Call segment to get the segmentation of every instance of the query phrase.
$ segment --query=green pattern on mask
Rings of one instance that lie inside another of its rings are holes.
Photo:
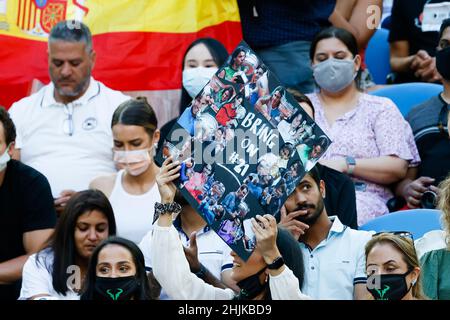
[[[118,300],[118,299],[123,292],[123,289],[119,288],[117,290],[118,292],[114,295],[115,294],[111,293],[111,289],[109,289],[105,292],[113,299],[111,300]]]
[[[390,291],[390,286],[386,285],[385,284],[385,288],[383,290],[375,289],[377,292],[379,296],[379,300],[387,300],[389,299],[385,299],[384,296],[389,289]]]

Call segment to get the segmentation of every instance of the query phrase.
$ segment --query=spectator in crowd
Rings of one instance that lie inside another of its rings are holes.
[[[375,32],[381,18],[381,13],[383,0],[337,0],[335,9],[333,13],[330,17],[330,22],[336,27],[345,29],[353,34],[357,41],[358,48],[360,49],[361,63],[361,73],[358,86],[362,91],[375,86],[375,84],[369,71],[366,67],[364,60],[366,47],[370,39]],[[375,11],[375,6],[379,8]]]
[[[390,59],[391,69],[396,73],[395,82],[398,83],[423,81],[426,82],[435,82],[441,79],[439,74],[436,70],[436,62],[435,58],[436,46],[438,42],[438,32],[423,32],[422,25],[425,5],[444,2],[448,0],[394,0],[391,15],[391,25],[389,34],[390,50],[391,57]]]
[[[360,67],[361,62],[355,38],[351,33],[343,29],[331,27],[317,34],[311,46],[310,56],[313,61],[314,77],[320,88],[320,92],[309,95],[315,109],[315,119],[317,123],[333,142],[321,160],[322,164],[352,176],[355,183],[358,220],[358,226],[389,211],[386,203],[393,195],[388,186],[404,178],[409,165],[417,165],[420,161],[410,128],[393,102],[387,98],[372,96],[358,91],[354,80]]]
[[[450,171],[450,130],[448,125],[450,113],[448,108],[450,101],[450,19],[446,19],[443,23],[440,31],[438,48],[436,53],[437,69],[442,76],[442,80],[445,91],[412,109],[406,117],[412,128],[421,160],[421,164],[417,167],[409,168],[405,179],[398,184],[396,190],[397,195],[404,199],[409,208],[414,208],[423,207],[422,195],[427,191],[438,193],[437,185],[447,176]]]
[[[117,234],[136,243],[140,242],[144,236],[152,227],[154,208],[154,203],[161,200],[156,183],[156,175],[159,170],[153,159],[160,134],[157,128],[157,119],[154,111],[145,98],[139,98],[126,101],[117,108],[113,115],[111,124],[114,141],[114,160],[117,167],[121,168],[119,172],[108,176],[98,177],[90,183],[90,188],[101,190],[108,198],[113,208],[117,227]]]
[[[81,300],[151,300],[150,287],[146,275],[143,253],[135,243],[129,240],[119,237],[111,237],[101,242],[102,243],[93,251],[86,274],[86,279],[83,286],[83,292],[81,295]]]
[[[328,214],[336,215],[343,224],[354,229],[358,229],[357,220],[356,201],[355,188],[352,180],[345,174],[327,166],[316,163],[316,167],[322,180],[325,182],[325,186],[327,191],[324,200],[326,210]],[[315,112],[313,104],[307,96],[294,89],[288,89],[288,92],[294,97],[305,112],[313,119],[315,119]],[[291,223],[295,225],[298,220],[293,219]]]
[[[367,244],[365,249],[367,281],[367,288],[374,300],[419,300],[426,299],[422,292],[421,277],[421,271],[419,265],[419,261],[414,248],[414,243],[409,232],[396,232],[392,233],[382,233],[374,236]]]
[[[182,88],[182,92],[180,108],[180,114],[182,113],[192,100],[209,81],[212,77],[225,62],[228,56],[228,53],[225,47],[218,40],[211,38],[199,38],[191,43],[185,52],[183,59]]]
[[[232,259],[230,255],[231,250],[219,236],[209,227],[205,221],[185,199],[178,190],[175,195],[175,200],[181,207],[181,213],[173,220],[173,225],[178,232],[185,251],[185,255],[189,262],[191,272],[208,283],[220,288],[231,288],[236,292],[238,289],[236,284],[231,278]],[[152,271],[151,252],[151,242],[152,232],[148,232],[139,245],[145,257],[145,266],[148,271]],[[163,291],[160,297],[162,299],[168,299],[167,293]]]
[[[14,125],[5,109],[0,106],[0,226],[0,300],[14,300],[18,298],[20,289],[20,281],[22,274],[22,269],[29,255],[39,250],[53,231],[56,221],[56,214],[49,184],[46,178],[36,170],[15,160],[10,159],[14,148],[16,133]]]
[[[119,104],[129,98],[121,93],[110,89],[90,76],[96,60],[96,54],[93,48],[91,33],[86,25],[78,21],[80,28],[74,28],[72,21],[61,21],[51,29],[48,44],[48,60],[51,82],[36,93],[13,104],[9,111],[17,129],[16,152],[15,158],[43,173],[49,181],[58,213],[62,211],[66,202],[75,191],[86,189],[93,178],[103,173],[116,172],[112,158],[112,137],[109,125],[114,111]]]
[[[308,52],[314,35],[322,29],[331,25],[329,19],[335,7],[336,0],[293,1],[281,0],[256,1],[238,0],[239,9],[244,39],[266,64],[269,69],[273,71],[284,86],[294,88],[304,93],[314,92],[314,85]]]
[[[284,227],[290,220],[295,219],[300,222],[301,230],[290,230],[294,237],[298,239],[303,256],[305,268],[305,278],[302,288],[302,292],[314,299],[333,299],[342,300],[363,299],[367,296],[366,285],[364,247],[371,236],[370,232],[354,230],[343,225],[337,216],[329,217],[323,201],[326,196],[325,182],[320,178],[317,168],[313,167],[303,178],[294,191],[288,198],[281,210],[281,215],[279,226]]]
[[[210,38],[200,38],[191,43],[187,49],[183,59],[182,93],[180,107],[180,114],[182,114],[187,107],[207,83],[206,78],[209,73],[213,74],[217,71],[219,67],[223,65],[228,57],[228,53],[224,46],[217,40]],[[178,119],[176,118],[169,121],[161,127],[161,136],[165,138]],[[165,139],[161,139],[158,143],[158,151],[161,149]],[[189,87],[190,95],[186,89],[185,84]],[[188,131],[193,132],[195,127],[196,126],[192,125],[192,131],[188,130]],[[195,70],[202,66],[204,70]],[[187,70],[192,69],[191,72]]]
[[[450,262],[450,176],[439,185],[441,192],[439,202],[439,208],[441,211],[441,217],[445,231],[443,235],[444,240],[445,238],[444,247],[427,252],[421,257],[420,262],[422,268],[424,292],[430,299],[446,300],[450,300],[450,276],[449,272]]]
[[[46,247],[37,253],[30,256],[24,265],[22,277],[22,286],[19,299],[51,299],[78,300],[82,282],[87,273],[88,262],[94,250],[102,240],[116,233],[116,226],[112,208],[107,198],[101,191],[93,190],[85,190],[75,194],[69,201],[58,221],[55,230]]]
[[[155,276],[169,296],[175,299],[212,299],[216,300],[245,299],[263,300],[278,299],[308,299],[299,289],[303,280],[303,261],[296,241],[285,231],[281,229],[277,230],[276,221],[272,215],[258,216],[252,221],[253,229],[256,239],[257,247],[248,260],[244,261],[233,252],[233,266],[231,277],[241,289],[238,296],[230,289],[217,288],[207,284],[190,272],[188,262],[183,252],[178,233],[172,223],[172,219],[175,191],[175,187],[172,181],[178,177],[179,166],[168,158],[163,164],[162,169],[157,178],[159,189],[166,209],[161,212],[153,231],[150,251]]]

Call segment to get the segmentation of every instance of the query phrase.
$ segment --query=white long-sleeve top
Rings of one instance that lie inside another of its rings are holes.
[[[172,299],[179,300],[230,300],[234,298],[235,294],[231,289],[223,289],[214,287],[206,283],[190,271],[189,265],[184,253],[182,244],[178,236],[178,232],[173,226],[169,227],[162,227],[155,224],[150,244],[154,275],[162,287]],[[286,265],[284,271],[277,276],[271,276],[269,281],[272,299],[277,300],[303,300],[311,298],[301,293],[298,280]]]

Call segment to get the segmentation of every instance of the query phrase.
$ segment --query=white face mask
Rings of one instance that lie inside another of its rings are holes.
[[[155,149],[153,146],[152,148],[135,150],[129,151],[113,150],[113,159],[117,166],[126,170],[129,174],[133,176],[137,176],[141,174],[146,171],[153,162],[153,158]],[[152,149],[153,151],[151,155]]]
[[[8,151],[10,146],[9,144],[2,155],[0,155],[0,172],[6,169],[7,164],[10,160],[11,159],[9,153],[8,155]]]
[[[197,67],[195,68],[189,68],[183,70],[182,79],[183,86],[191,97],[194,98],[201,90],[211,79],[213,75],[217,72],[218,68],[214,67],[204,68],[206,67]]]

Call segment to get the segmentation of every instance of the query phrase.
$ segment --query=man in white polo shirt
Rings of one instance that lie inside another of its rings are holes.
[[[112,148],[111,117],[118,105],[129,98],[120,92],[112,90],[90,76],[95,63],[97,53],[93,50],[91,33],[85,24],[75,21],[61,21],[50,32],[48,43],[48,59],[51,82],[36,93],[13,104],[9,112],[17,129],[16,149],[20,150],[13,156],[44,174],[49,181],[57,210],[61,211],[62,207],[73,192],[88,188],[89,182],[98,175],[111,173],[116,170],[112,158]]]
[[[302,292],[314,299],[330,299],[339,300],[366,299],[368,295],[366,288],[365,255],[365,245],[371,237],[371,232],[354,230],[342,224],[336,216],[328,217],[324,204],[326,193],[324,181],[320,179],[318,170],[315,166],[305,176],[297,186],[293,193],[288,197],[281,215],[280,225],[286,227],[298,239],[302,250],[305,267],[305,277]]]

